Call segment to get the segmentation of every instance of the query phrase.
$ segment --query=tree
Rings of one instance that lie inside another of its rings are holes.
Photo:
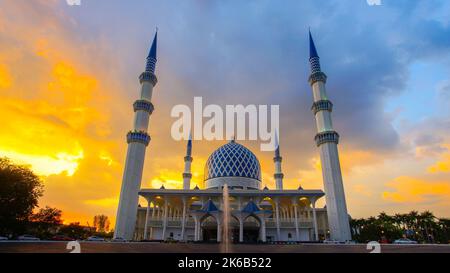
[[[38,212],[32,215],[31,215],[30,219],[32,222],[36,222],[43,223],[50,225],[59,225],[62,223],[61,214],[62,216],[62,211],[58,209],[46,206],[45,208],[41,208]]]
[[[94,217],[94,222],[93,224],[97,231],[100,232],[107,232],[109,229],[110,222],[107,215],[97,215],[95,216]]]
[[[85,227],[81,226],[79,222],[76,222],[72,223],[68,224],[70,225],[65,225],[60,228],[59,233],[60,233],[75,239],[84,239],[94,234],[94,230],[91,229],[93,228]]]
[[[45,208],[41,208],[38,212],[30,216],[29,227],[29,231],[37,236],[41,238],[49,238],[53,235],[55,235],[59,227],[62,223],[61,214],[62,216],[62,211],[58,209],[46,206]]]
[[[28,167],[12,164],[8,158],[0,158],[0,234],[10,234],[15,235],[24,231],[29,218],[38,203],[38,199],[42,196],[43,188],[40,178],[33,173]]]

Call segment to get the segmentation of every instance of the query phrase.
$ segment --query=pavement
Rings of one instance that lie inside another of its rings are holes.
[[[217,244],[170,243],[148,242],[130,242],[126,243],[112,242],[88,242],[80,241],[80,252],[83,253],[221,253],[224,248],[223,245]],[[286,245],[266,245],[246,244],[230,245],[230,252],[235,253],[369,253],[374,250],[365,244],[331,245],[333,244],[308,244]],[[68,242],[40,241],[34,242],[12,241],[0,241],[0,253],[68,253],[72,251],[72,248],[67,248]],[[437,245],[429,244],[407,245],[399,245],[385,244],[387,245],[380,245],[380,253],[450,253],[450,245]]]

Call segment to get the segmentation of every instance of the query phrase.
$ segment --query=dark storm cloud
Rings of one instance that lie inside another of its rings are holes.
[[[449,60],[450,28],[441,21],[432,18],[436,8],[442,8],[444,1],[384,1],[382,6],[370,6],[363,0],[335,1],[183,1],[174,2],[149,1],[129,5],[127,11],[122,12],[117,1],[108,2],[108,13],[85,17],[102,21],[112,21],[114,31],[109,34],[122,46],[126,43],[127,50],[119,49],[117,58],[125,60],[124,71],[131,80],[143,69],[135,66],[135,60],[144,59],[141,53],[147,50],[149,44],[142,44],[143,39],[150,42],[154,27],[158,24],[160,30],[158,56],[159,86],[157,99],[165,115],[169,115],[172,106],[180,103],[192,105],[193,96],[203,96],[206,104],[280,104],[281,118],[281,143],[284,151],[292,151],[291,158],[300,166],[316,151],[313,140],[315,125],[310,109],[312,98],[310,87],[307,81],[309,73],[307,32],[310,25],[314,35],[324,71],[330,77],[327,86],[329,97],[334,103],[334,121],[336,129],[341,135],[342,143],[352,149],[387,152],[394,152],[400,147],[399,134],[391,124],[391,117],[384,109],[385,102],[403,92],[408,78],[408,66],[414,61],[426,58]],[[88,5],[105,5],[104,0]],[[120,17],[123,24],[111,19]]]

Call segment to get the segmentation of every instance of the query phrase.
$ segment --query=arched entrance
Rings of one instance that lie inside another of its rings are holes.
[[[201,219],[200,220],[200,224],[202,237],[202,241],[207,242],[217,242],[217,219],[213,216],[209,214],[207,214]]]
[[[254,215],[250,215],[244,219],[244,223],[243,238],[244,243],[256,243],[259,241],[261,224],[260,223],[260,219]]]

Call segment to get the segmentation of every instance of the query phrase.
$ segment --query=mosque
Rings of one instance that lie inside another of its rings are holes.
[[[282,241],[316,241],[327,239],[342,241],[351,240],[349,222],[337,146],[340,137],[332,128],[331,114],[333,105],[326,95],[325,85],[327,77],[321,70],[319,58],[311,33],[309,33],[311,74],[309,78],[314,100],[312,109],[316,122],[318,132],[314,138],[320,154],[325,193],[319,189],[307,189],[287,190],[283,189],[282,158],[278,144],[274,154],[274,176],[277,189],[262,188],[261,168],[257,157],[247,148],[233,140],[215,150],[209,157],[205,164],[204,179],[205,189],[191,188],[192,141],[188,139],[186,153],[184,158],[183,189],[151,189],[141,188],[141,182],[146,148],[150,142],[150,137],[147,132],[150,117],[154,108],[151,100],[154,86],[158,83],[155,75],[157,39],[156,32],[147,60],[145,71],[140,75],[141,97],[133,105],[135,114],[134,127],[127,135],[128,148],[117,214],[114,237],[129,240],[165,240],[218,242],[222,241],[225,224],[229,227],[231,240],[236,243]],[[326,203],[325,208],[316,208],[316,201],[324,196]],[[145,199],[147,204],[143,207],[138,204],[139,195]],[[224,185],[229,197],[224,199]]]

